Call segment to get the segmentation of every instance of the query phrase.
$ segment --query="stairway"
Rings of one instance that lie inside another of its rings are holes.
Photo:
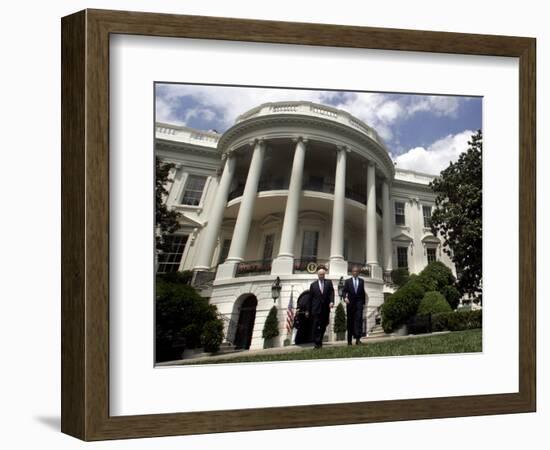
[[[370,338],[376,338],[380,337],[389,336],[389,335],[385,333],[381,325],[375,325],[369,332],[367,337]]]

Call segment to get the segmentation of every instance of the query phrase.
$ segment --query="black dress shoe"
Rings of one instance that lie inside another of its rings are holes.
[[[359,339],[356,340],[356,345],[358,345],[362,344],[361,340]]]
[[[350,346],[352,345],[352,342],[348,342],[347,345]]]

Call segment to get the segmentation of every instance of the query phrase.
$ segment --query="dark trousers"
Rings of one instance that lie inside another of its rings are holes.
[[[313,341],[316,347],[322,346],[323,339],[327,324],[328,320],[327,322],[325,315],[321,314],[312,314],[312,325]]]
[[[351,303],[347,305],[347,339],[348,343],[352,343],[352,338],[360,339],[362,335],[363,315],[363,303],[354,304],[356,303]]]

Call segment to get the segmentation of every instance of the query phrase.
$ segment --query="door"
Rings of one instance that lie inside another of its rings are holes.
[[[240,308],[234,343],[235,347],[241,349],[248,349],[250,348],[255,319],[257,304],[257,300],[255,296],[251,295],[244,300]]]
[[[296,338],[294,343],[298,345],[301,344],[305,344],[313,342],[312,331],[312,325],[310,317],[306,317],[305,313],[308,309],[309,297],[309,290],[305,290],[299,297],[297,301],[297,308],[296,312],[297,322],[297,329]]]

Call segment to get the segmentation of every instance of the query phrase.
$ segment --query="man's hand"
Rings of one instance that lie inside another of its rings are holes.
[[[332,310],[332,307],[333,309],[334,303],[330,303],[329,306]]]
[[[348,298],[344,298],[346,299],[344,300],[347,305],[349,305],[350,302]]]

